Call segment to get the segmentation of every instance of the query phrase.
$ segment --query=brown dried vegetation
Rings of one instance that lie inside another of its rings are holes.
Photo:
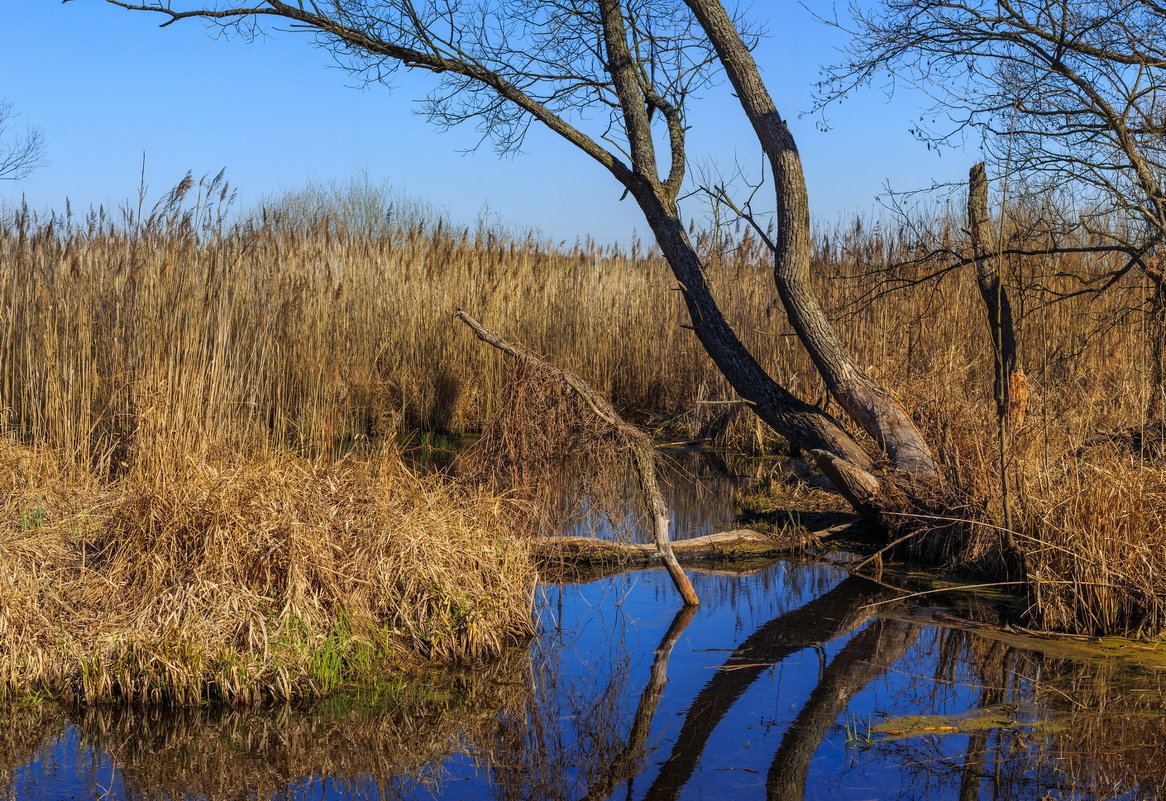
[[[352,682],[373,682],[424,659],[450,661],[493,656],[532,633],[531,594],[536,577],[526,548],[513,532],[513,510],[490,495],[466,491],[439,477],[417,477],[393,451],[330,463],[286,455],[217,464],[189,463],[167,472],[131,473],[102,486],[88,476],[73,482],[51,456],[5,440],[0,443],[0,491],[6,523],[0,533],[0,695],[40,691],[87,702],[116,699],[187,704],[216,699],[233,702],[318,695]],[[29,476],[39,474],[50,480],[31,486]]]
[[[277,251],[287,244],[271,236],[265,265],[245,258],[263,235],[212,233],[218,222],[202,200],[184,207],[185,183],[148,219],[65,231],[18,216],[0,234],[3,291],[0,404],[6,415],[0,455],[0,695],[40,692],[86,701],[114,699],[174,703],[319,695],[347,683],[373,681],[420,660],[454,661],[492,656],[530,635],[534,567],[516,528],[517,507],[496,495],[408,469],[391,440],[352,442],[332,414],[347,414],[357,367],[344,358],[349,325],[340,325],[342,298],[326,259],[316,274],[283,273]],[[223,185],[207,182],[198,191],[227,191]]]
[[[245,225],[226,226],[222,209],[230,190],[214,180],[180,186],[150,214],[68,221],[18,212],[0,226],[0,407],[5,417],[0,642],[8,691],[45,687],[81,698],[237,699],[319,692],[363,671],[369,656],[457,658],[489,654],[528,629],[532,569],[515,537],[513,502],[411,474],[382,442],[401,432],[478,430],[504,406],[508,392],[546,392],[537,382],[512,384],[504,358],[477,343],[448,315],[459,306],[589,381],[626,415],[679,437],[714,436],[717,442],[769,446],[687,329],[681,300],[658,256],[583,243],[560,247],[483,227],[470,231],[401,207],[355,224],[345,204],[283,201]],[[1103,293],[1062,297],[1108,264],[1080,255],[1008,258],[1001,269],[1015,295],[1029,396],[1024,421],[1012,432],[1007,459],[1036,622],[1053,628],[1157,633],[1166,628],[1166,556],[1161,469],[1148,454],[1081,447],[1092,435],[1145,423],[1153,371],[1145,311],[1149,290],[1132,272]],[[999,545],[1000,497],[990,352],[977,288],[957,270],[930,277],[935,262],[888,269],[939,242],[959,253],[968,248],[955,226],[938,217],[925,230],[841,227],[819,238],[815,261],[821,297],[861,364],[892,388],[936,447],[956,512],[962,563],[988,562]],[[709,276],[728,317],[768,369],[805,398],[822,401],[825,392],[786,324],[774,293],[767,251],[748,235],[699,237]],[[323,669],[343,642],[340,673]],[[527,400],[554,412],[554,393]]]

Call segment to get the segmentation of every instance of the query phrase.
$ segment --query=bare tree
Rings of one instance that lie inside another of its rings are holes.
[[[21,135],[13,136],[16,113],[11,102],[0,99],[0,180],[22,180],[41,164],[43,155],[43,135],[40,130],[30,127]]]
[[[436,74],[425,112],[440,127],[472,122],[500,150],[518,147],[532,123],[542,124],[604,167],[638,204],[676,278],[698,338],[738,394],[777,432],[811,453],[858,510],[874,517],[890,503],[889,484],[929,484],[937,473],[929,448],[902,407],[856,365],[821,308],[811,286],[808,201],[795,141],[771,99],[751,53],[752,34],[716,0],[371,0],[253,0],[236,7],[217,0],[106,0],[120,7],[163,15],[163,26],[195,18],[249,35],[276,21],[309,33],[347,68],[371,81],[383,81],[400,69],[426,70]],[[778,228],[774,272],[778,291],[793,325],[841,408],[874,438],[893,466],[887,474],[874,471],[875,458],[829,413],[796,397],[765,372],[725,320],[705,277],[701,259],[685,231],[680,201],[688,167],[686,105],[719,76],[721,69],[728,76],[774,172]]]
[[[1076,228],[1098,244],[1098,252],[1117,247],[1130,257],[1122,264],[1102,268],[1082,284],[1101,292],[1134,268],[1140,268],[1152,288],[1147,302],[1153,359],[1151,417],[1161,416],[1166,387],[1166,276],[1153,265],[1166,233],[1166,4],[1152,0],[885,0],[851,8],[852,23],[834,22],[854,34],[847,61],[831,69],[820,90],[826,103],[881,75],[914,84],[936,99],[936,108],[916,130],[917,136],[939,146],[978,133],[985,152],[1012,180],[1013,191],[1040,197],[1064,191],[1075,199]]]
[[[824,100],[836,99],[857,84],[870,81],[883,72],[921,87],[938,101],[932,123],[920,125],[916,134],[936,144],[949,143],[972,129],[980,135],[987,154],[1008,167],[1038,193],[1069,185],[1081,200],[1080,212],[1103,222],[1108,233],[1114,213],[1136,222],[1146,234],[1159,239],[1166,230],[1166,137],[1166,5],[1149,0],[883,0],[868,11],[854,7],[849,61],[833,68],[822,87]]]

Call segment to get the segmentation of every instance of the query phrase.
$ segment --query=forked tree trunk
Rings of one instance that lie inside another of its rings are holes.
[[[818,302],[812,284],[810,266],[811,247],[808,198],[804,176],[796,144],[785,121],[781,118],[748,48],[720,0],[685,0],[714,46],[773,171],[777,204],[778,237],[774,273],[777,287],[791,323],[829,389],[847,414],[884,448],[898,474],[928,483],[939,476],[930,448],[903,408],[887,391],[863,372],[846,348]]]
[[[688,238],[679,213],[677,198],[684,172],[683,119],[644,86],[629,41],[620,0],[599,0],[598,11],[607,62],[628,138],[631,169],[612,170],[640,205],[663,253],[680,284],[696,334],[727,380],[765,422],[793,443],[809,451],[857,510],[874,519],[886,506],[882,483],[871,471],[872,460],[863,447],[823,410],[803,402],[775,381],[758,364],[723,317],[708,286],[701,261]],[[805,185],[791,136],[774,110],[772,114],[777,126],[757,121],[756,105],[773,107],[753,61],[719,0],[692,0],[689,4],[698,14],[736,86],[757,97],[745,106],[775,167],[783,249],[777,256],[777,284],[793,326],[814,359],[828,386],[851,416],[886,448],[898,473],[930,483],[937,471],[927,447],[901,406],[858,370],[815,299],[809,275],[810,241]],[[661,180],[648,111],[657,108],[668,118],[672,163],[667,179]],[[740,60],[743,52],[747,67],[734,66],[729,59]],[[785,137],[778,146],[773,133],[779,129]],[[753,77],[741,82],[744,73]]]
[[[649,190],[635,195],[678,282],[696,335],[731,385],[762,419],[783,436],[801,448],[826,450],[866,471],[872,464],[870,456],[833,417],[819,408],[803,401],[778,384],[756,361],[725,319],[708,285],[700,259],[689,239],[676,209],[666,207],[661,199]]]
[[[818,407],[802,401],[775,381],[756,361],[724,318],[707,283],[700,260],[689,240],[676,208],[667,205],[647,182],[633,187],[633,192],[655,234],[662,251],[679,283],[696,335],[723,375],[760,418],[788,441],[811,454],[820,468],[856,510],[873,523],[880,523],[879,514],[891,505],[882,480],[873,473],[871,456],[833,417]],[[921,478],[929,478],[934,474],[924,473]]]
[[[669,121],[672,165],[667,179],[661,180],[648,110],[658,106],[667,117],[667,111],[654,96],[650,98],[640,77],[641,61],[633,54],[624,20],[622,0],[598,0],[598,11],[608,68],[618,99],[627,138],[632,171],[622,168],[612,171],[638,202],[679,284],[697,337],[737,393],[752,405],[757,414],[790,442],[810,450],[820,450],[849,463],[862,473],[872,465],[869,455],[833,418],[814,406],[805,403],[774,381],[758,364],[724,318],[708,286],[700,259],[687,236],[676,201],[684,171],[683,121],[673,116]]]

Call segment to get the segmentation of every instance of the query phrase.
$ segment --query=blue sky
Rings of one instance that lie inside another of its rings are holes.
[[[143,151],[150,197],[155,198],[190,170],[197,176],[225,169],[243,204],[314,181],[345,180],[360,173],[448,210],[456,220],[471,222],[486,210],[505,223],[569,241],[589,234],[601,241],[623,241],[643,225],[631,200],[619,202],[620,188],[602,169],[549,133],[536,130],[521,155],[498,157],[488,146],[470,155],[461,154],[478,140],[472,128],[439,133],[414,111],[429,84],[427,73],[397,77],[393,87],[361,87],[301,34],[285,33],[254,41],[214,38],[198,20],[159,29],[155,16],[121,10],[100,0],[6,0],[5,24],[0,29],[0,96],[12,101],[23,120],[44,130],[48,164],[23,182],[0,181],[0,205],[26,198],[34,208],[61,208],[67,196],[77,208],[101,203],[117,205],[137,196]],[[787,0],[756,3],[751,14],[770,31],[757,56],[781,111],[791,121],[803,155],[814,214],[824,220],[873,209],[888,180],[895,189],[914,189],[938,180],[960,180],[975,154],[947,151],[941,157],[913,139],[908,131],[924,104],[919,96],[903,91],[890,100],[879,90],[866,90],[829,112],[830,131],[818,131],[817,116],[798,116],[812,107],[811,90],[821,65],[836,59],[840,34],[814,21],[805,7]],[[695,161],[730,169],[736,157],[749,166],[757,163],[756,147],[733,99],[722,86],[694,111],[691,147]],[[811,0],[811,7],[827,11],[831,5]]]

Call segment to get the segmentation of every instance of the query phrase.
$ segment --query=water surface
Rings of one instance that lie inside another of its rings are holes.
[[[1122,658],[1097,658],[1083,644],[1030,640],[990,629],[968,628],[965,619],[994,620],[999,611],[976,596],[931,595],[899,600],[900,592],[827,565],[780,561],[742,573],[729,567],[692,574],[703,605],[683,610],[665,574],[651,569],[540,590],[541,636],[491,665],[446,672],[418,683],[393,682],[373,694],[335,697],[309,706],[230,710],[59,709],[45,703],[0,710],[0,798],[33,799],[528,799],[661,801],[667,799],[1031,799],[1159,799],[1166,784],[1166,682],[1137,648]],[[690,503],[676,535],[684,536],[717,528],[732,513],[721,489],[716,503]]]

